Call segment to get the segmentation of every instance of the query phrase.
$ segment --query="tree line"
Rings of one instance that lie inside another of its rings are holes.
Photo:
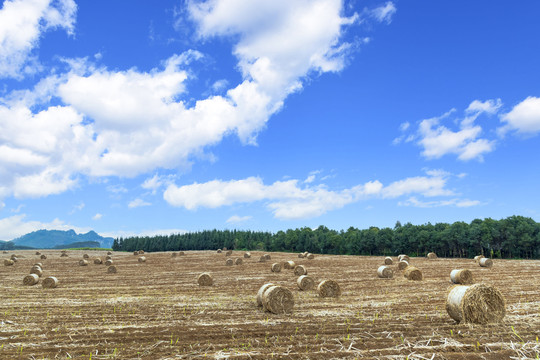
[[[394,256],[403,253],[412,256],[424,256],[429,252],[433,252],[442,257],[458,257],[471,258],[479,254],[495,258],[521,258],[540,259],[540,224],[529,218],[521,216],[511,216],[502,220],[484,219],[475,219],[470,223],[462,222],[415,225],[407,222],[404,226],[398,221],[393,228],[385,228],[371,227],[367,229],[350,228],[346,230],[336,231],[321,225],[316,230],[306,227],[275,232],[228,230],[211,230],[167,235],[139,237],[116,238],[113,243],[113,249],[117,251],[128,251],[143,250],[147,252],[164,251],[233,249],[290,252],[302,252],[306,251],[319,254],[362,255]]]

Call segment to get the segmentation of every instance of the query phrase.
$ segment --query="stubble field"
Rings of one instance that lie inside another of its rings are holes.
[[[60,251],[42,251],[48,258],[41,261],[34,251],[13,251],[2,255],[3,260],[16,253],[20,260],[12,266],[0,265],[0,359],[330,359],[537,359],[540,355],[540,261],[495,260],[492,268],[481,268],[471,259],[440,259],[411,258],[411,264],[422,270],[424,281],[406,280],[394,264],[394,279],[379,279],[375,273],[385,258],[379,257],[317,255],[313,260],[299,259],[296,254],[270,253],[272,259],[264,264],[257,261],[263,252],[255,252],[240,265],[225,266],[226,256],[212,251],[187,251],[184,256],[172,258],[170,253],[146,253],[146,263],[139,263],[133,253],[113,253],[112,257],[118,273],[108,274],[106,265],[96,265],[91,261],[96,257],[105,258],[105,251],[68,251],[69,257],[60,257]],[[451,269],[471,269],[475,281],[495,286],[505,296],[507,313],[502,323],[483,325],[456,324],[446,313],[445,305]],[[337,299],[321,299],[315,290],[305,292],[298,290],[293,270],[270,271],[271,263],[290,260],[304,265],[316,283],[326,278],[339,282],[343,295]],[[293,291],[295,304],[292,314],[280,315],[266,313],[256,305],[255,298],[259,287],[268,281],[284,286]],[[23,286],[23,278],[37,261],[43,263],[44,276],[56,276],[60,282],[56,289],[44,289],[41,285]],[[215,280],[212,287],[198,287],[197,278],[201,272],[210,272]],[[90,257],[88,266],[79,266],[78,262],[86,252]],[[234,251],[232,258],[243,257],[243,252]]]

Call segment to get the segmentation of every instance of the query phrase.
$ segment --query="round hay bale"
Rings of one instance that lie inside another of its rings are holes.
[[[491,259],[487,258],[481,258],[479,261],[480,268],[481,267],[486,267],[491,268],[493,265],[493,261]]]
[[[251,258],[251,253],[249,252],[245,252],[243,256],[245,257],[243,258]]]
[[[298,265],[294,267],[294,274],[298,276],[307,275],[307,269],[302,265]]]
[[[143,255],[141,254],[145,254],[144,250],[140,250],[139,249],[138,254]]]
[[[315,258],[314,254],[310,253],[309,252],[306,256],[307,259],[309,260],[313,260]]]
[[[465,285],[472,284],[473,282],[473,276],[471,271],[466,269],[455,269],[451,271],[450,276],[452,283],[457,284]]]
[[[409,265],[408,261],[402,260],[398,262],[398,270],[402,270],[406,269]]]
[[[144,256],[142,256],[138,258],[138,262],[141,263],[145,263],[146,261],[146,257]]]
[[[107,255],[105,259],[106,260],[112,260],[112,256],[108,255]]]
[[[385,257],[384,261],[384,265],[392,265],[393,263],[393,261],[391,257]]]
[[[31,268],[30,274],[34,274],[38,276],[39,277],[41,277],[43,275],[43,271],[41,267],[35,266]]]
[[[133,254],[135,256],[137,256],[139,254],[138,251],[134,251]]]
[[[265,290],[262,296],[262,300],[263,310],[276,314],[291,313],[294,306],[294,298],[292,292],[288,289],[281,286],[271,286]]]
[[[180,256],[184,256],[185,255],[184,251],[181,251],[177,254]]]
[[[226,266],[230,266],[234,265],[234,260],[232,258],[228,258],[226,261]]]
[[[40,257],[40,259],[47,259],[47,256],[44,254],[43,253]]]
[[[68,251],[66,250],[61,250],[61,253],[66,253]]]
[[[389,279],[393,278],[393,271],[389,266],[383,265],[384,266],[380,266],[377,271],[377,274],[379,278],[384,278]]]
[[[408,255],[403,254],[399,254],[401,255],[398,255],[398,261],[400,261],[404,260],[408,262],[409,262],[410,259]]]
[[[68,257],[68,254],[64,252],[62,253],[61,253],[60,257]]]
[[[233,251],[232,250],[228,250],[225,254],[225,256],[229,257],[230,256],[232,255]]]
[[[171,253],[171,257],[174,257],[172,258],[177,257],[178,254],[176,252],[172,252],[174,253]]]
[[[275,286],[275,284],[271,283],[267,283],[263,285],[262,285],[259,290],[256,297],[257,304],[259,307],[263,306],[262,299],[263,293],[270,287]]]
[[[294,261],[286,261],[288,262],[284,262],[283,267],[285,269],[294,269],[296,265]]]
[[[4,266],[10,266],[14,265],[15,262],[11,259],[4,259]]]
[[[86,266],[88,265],[88,261],[83,259],[82,258],[79,262],[79,266]]]
[[[113,265],[109,266],[107,269],[107,273],[117,273],[117,267]]]
[[[83,259],[88,259],[91,257],[87,254],[84,254],[83,257]]]
[[[495,288],[491,286],[483,284],[476,284],[472,285],[457,285],[450,289],[447,299],[446,305],[446,309],[451,318],[458,322],[483,324],[500,322],[505,317],[505,300],[501,293]]]
[[[404,275],[404,277],[408,279],[409,280],[420,281],[423,279],[422,272],[417,268],[413,266],[407,266],[409,267],[405,268]]]
[[[56,288],[58,285],[58,279],[55,277],[51,276],[44,279],[43,279],[42,283],[42,287],[45,288]]]
[[[103,263],[101,259],[102,258],[95,258],[93,262],[98,265]]]
[[[105,261],[105,266],[109,267],[110,266],[113,264],[113,260],[111,259],[109,259]]]
[[[271,271],[276,273],[281,272],[282,267],[281,263],[273,263],[271,267]]]
[[[43,264],[40,262],[35,263],[33,266],[38,266],[42,268],[43,268]]]
[[[212,286],[213,284],[213,277],[208,273],[203,273],[198,276],[198,285],[201,286]]]
[[[315,284],[314,279],[307,275],[301,275],[297,280],[297,284],[300,290],[305,291],[313,289],[315,286]]]
[[[483,259],[484,257],[483,255],[478,255],[474,257],[474,261],[478,263],[482,257]]]
[[[32,286],[38,283],[39,281],[39,276],[35,274],[28,274],[30,275],[26,275],[23,280],[23,285],[28,286]]]
[[[304,253],[299,253],[298,256],[298,258],[304,258],[305,257]]]
[[[34,254],[36,255],[40,255],[42,254],[38,251]]]
[[[16,262],[17,260],[17,256],[14,254],[12,254],[10,258],[12,260]]]
[[[243,259],[241,258],[236,258],[234,262],[236,266],[237,265],[242,265],[243,263]]]
[[[5,251],[4,249],[3,254],[8,254],[8,251]]]
[[[217,253],[222,253],[222,251],[223,250],[219,249],[218,248]]]
[[[266,262],[267,259],[266,258],[263,254],[259,259],[259,262]]]
[[[339,297],[341,294],[341,290],[338,283],[332,280],[323,280],[318,286],[317,288],[319,296],[324,298],[329,297]]]
[[[108,250],[107,255],[112,255],[112,253],[113,252],[109,251]]]
[[[262,256],[264,256],[266,260],[271,260],[271,256],[269,254],[265,254]]]
[[[431,252],[427,254],[427,258],[430,259],[437,259],[437,257],[436,253],[432,252]]]

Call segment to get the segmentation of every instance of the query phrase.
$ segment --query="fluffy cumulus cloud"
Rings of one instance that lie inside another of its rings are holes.
[[[38,45],[39,39],[43,32],[53,29],[60,28],[64,30],[69,34],[73,34],[77,6],[73,0],[5,0],[0,11],[0,78],[15,78],[20,79],[25,75],[37,72],[40,68],[36,55],[31,52]]]
[[[344,67],[350,47],[342,38],[345,27],[354,23],[356,16],[343,17],[343,5],[341,0],[315,0],[256,2],[247,0],[188,1],[187,12],[194,23],[200,38],[227,37],[233,41],[233,52],[237,59],[243,80],[224,89],[229,83],[223,80],[218,86],[224,93],[192,101],[185,84],[190,78],[190,64],[201,59],[205,55],[191,50],[170,57],[153,70],[146,72],[135,69],[115,70],[96,66],[86,59],[66,59],[72,70],[65,73],[57,73],[41,80],[34,89],[9,93],[0,99],[0,196],[37,197],[60,193],[77,186],[81,175],[91,177],[115,176],[132,177],[161,168],[170,169],[186,166],[209,147],[218,143],[226,136],[235,134],[245,143],[255,143],[257,136],[272,115],[281,109],[287,96],[302,88],[304,79],[314,74],[339,71]],[[56,26],[72,32],[76,7],[72,0],[50,2],[45,0],[21,1],[5,1],[1,16],[9,21],[0,21],[0,37],[6,59],[27,58],[42,31]],[[20,19],[25,12],[17,10],[15,18],[33,30],[32,35],[16,41],[11,16],[12,9],[23,6],[30,7],[31,19]],[[146,185],[155,192],[157,184],[154,180]],[[24,61],[7,66],[11,69],[23,66]],[[51,99],[55,99],[55,106],[49,106]],[[190,99],[189,105],[183,99]]]
[[[501,116],[501,121],[506,124],[499,131],[503,133],[511,130],[515,130],[519,133],[532,135],[540,132],[540,98],[531,96],[513,107],[511,111]]]
[[[378,180],[371,181],[338,191],[328,189],[325,185],[311,186],[307,183],[297,180],[277,181],[272,184],[264,184],[262,179],[257,177],[229,181],[215,180],[204,183],[195,183],[188,185],[179,186],[171,184],[164,193],[164,199],[171,205],[192,210],[199,208],[215,208],[244,203],[263,201],[276,218],[285,220],[310,218],[319,216],[329,211],[342,208],[349,204],[372,198],[393,199],[408,195],[420,195],[426,197],[455,196],[454,192],[446,187],[451,174],[441,171],[428,171],[425,176],[412,177],[393,182],[385,186]],[[463,200],[457,199],[440,205],[456,205]],[[409,204],[414,205],[410,200]]]
[[[78,233],[85,233],[92,229],[88,228],[82,228],[67,224],[57,218],[50,222],[44,222],[31,220],[27,220],[25,214],[18,214],[13,216],[2,218],[0,220],[0,240],[11,240],[31,232],[42,229],[53,230],[66,230],[73,229]]]
[[[149,206],[152,204],[143,200],[143,199],[138,198],[129,202],[128,205],[129,208],[135,208],[140,207]]]
[[[482,127],[476,123],[479,116],[483,114],[488,115],[493,115],[497,113],[502,106],[501,99],[482,101],[476,100],[471,103],[465,111],[465,115],[462,118],[454,119],[454,123],[458,123],[458,129],[453,129],[443,123],[456,114],[456,109],[452,109],[443,115],[423,120],[419,122],[416,132],[410,133],[410,127],[409,123],[404,123],[400,125],[400,130],[402,134],[392,142],[396,145],[402,142],[415,142],[423,149],[421,155],[428,159],[437,159],[449,154],[455,154],[459,160],[465,161],[474,160],[482,161],[484,155],[494,150],[496,146],[496,140],[484,137],[484,131]]]

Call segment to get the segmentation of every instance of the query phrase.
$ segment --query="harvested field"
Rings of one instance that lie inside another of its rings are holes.
[[[339,283],[341,290],[340,298],[319,298],[316,289],[301,291],[297,285],[297,278],[292,271],[273,273],[268,270],[268,263],[258,263],[262,252],[252,251],[252,259],[244,259],[244,266],[227,267],[222,256],[214,251],[189,251],[181,262],[170,261],[171,253],[146,253],[145,257],[152,266],[140,263],[132,253],[114,253],[118,273],[109,274],[103,266],[74,266],[84,253],[71,250],[72,258],[60,258],[60,251],[44,250],[43,277],[54,276],[59,280],[57,288],[45,289],[41,286],[24,286],[22,280],[36,260],[35,252],[18,250],[19,260],[14,266],[0,266],[0,359],[13,359],[107,359],[392,359],[517,359],[536,358],[540,353],[540,301],[540,261],[497,260],[497,266],[486,268],[475,266],[473,259],[452,259],[438,258],[435,262],[424,257],[411,259],[424,275],[421,282],[409,281],[402,276],[381,280],[374,271],[384,262],[384,257],[336,256],[318,255],[312,260],[297,258],[297,265],[309,265],[309,272],[316,284],[329,277]],[[506,300],[506,315],[500,324],[458,324],[447,313],[445,308],[450,282],[448,276],[452,269],[470,268],[476,283],[484,283],[498,288]],[[257,306],[256,295],[262,284],[271,283],[290,289],[295,299],[292,314],[272,314]],[[212,287],[199,287],[197,277],[204,272],[210,272],[215,281]],[[290,259],[291,254],[269,253],[274,261],[283,262]],[[92,258],[106,256],[104,251],[86,251]]]

